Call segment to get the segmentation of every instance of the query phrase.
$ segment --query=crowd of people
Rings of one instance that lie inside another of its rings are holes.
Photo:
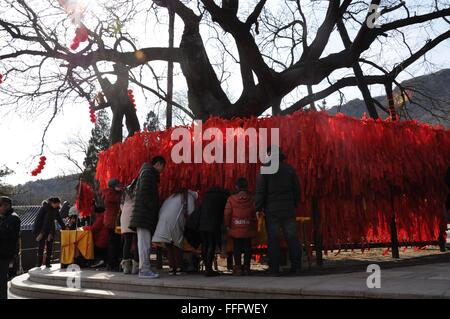
[[[93,267],[106,266],[108,270],[120,270],[127,274],[138,274],[140,278],[156,279],[159,275],[151,266],[150,259],[152,243],[166,250],[170,275],[179,275],[184,273],[183,256],[186,242],[194,249],[200,249],[206,276],[216,276],[220,274],[214,266],[217,252],[227,250],[222,238],[226,238],[233,248],[231,254],[234,258],[233,275],[249,275],[251,270],[252,241],[257,235],[258,218],[265,218],[267,224],[269,269],[267,273],[271,275],[278,275],[280,271],[280,248],[279,244],[280,230],[285,234],[291,259],[291,271],[294,275],[300,272],[301,264],[301,249],[297,234],[295,207],[299,199],[300,189],[298,177],[294,169],[284,161],[284,156],[280,154],[280,167],[277,174],[259,176],[254,193],[249,190],[247,179],[241,177],[236,180],[235,187],[231,192],[220,186],[211,187],[204,193],[200,202],[196,191],[186,188],[176,189],[164,202],[160,203],[158,188],[160,173],[164,170],[166,161],[162,156],[156,156],[148,163],[143,164],[137,177],[130,185],[124,186],[115,178],[109,179],[108,186],[102,193],[104,212],[97,212],[94,224],[86,229],[93,231],[98,261]],[[122,241],[115,240],[116,233],[115,228],[120,225]],[[117,259],[118,245],[121,245],[121,262]]]
[[[296,208],[300,194],[300,186],[298,177],[294,169],[285,162],[285,156],[278,151],[280,164],[278,171],[273,174],[259,174],[256,181],[256,189],[252,192],[246,179],[241,177],[235,181],[235,189],[230,192],[222,187],[216,186],[209,188],[202,197],[200,204],[197,192],[186,188],[177,189],[164,202],[160,203],[158,188],[160,173],[164,170],[166,162],[162,156],[156,156],[142,166],[138,175],[129,186],[124,186],[114,177],[108,183],[108,188],[102,191],[103,206],[95,206],[95,221],[82,229],[92,231],[94,239],[96,263],[91,266],[97,268],[105,266],[108,270],[137,275],[141,278],[150,279],[158,278],[159,274],[151,267],[150,258],[152,250],[152,243],[165,248],[171,275],[180,275],[184,273],[183,255],[186,241],[195,249],[201,248],[201,254],[206,276],[218,276],[219,272],[214,269],[214,261],[219,248],[234,258],[233,275],[249,275],[251,270],[252,241],[257,235],[258,218],[265,220],[267,235],[268,275],[276,276],[280,275],[280,233],[283,232],[289,253],[291,266],[290,273],[295,275],[300,272],[302,252],[297,233],[296,216]],[[64,229],[77,229],[79,222],[77,215],[70,215],[65,223],[60,215],[61,203],[59,198],[54,197],[44,200],[34,223],[33,231],[37,244],[37,266],[50,267],[54,237],[56,232],[55,221]],[[8,268],[11,260],[17,252],[17,245],[20,234],[20,218],[14,211],[10,197],[0,196],[0,298],[6,298]],[[445,180],[450,190],[450,167]],[[450,193],[446,203],[447,211],[450,207]],[[117,228],[120,224],[120,240],[117,240]],[[117,250],[121,251],[121,260],[119,261]],[[223,243],[223,238],[227,238],[228,245]],[[232,243],[232,251],[227,247]],[[229,267],[232,259],[228,258]]]

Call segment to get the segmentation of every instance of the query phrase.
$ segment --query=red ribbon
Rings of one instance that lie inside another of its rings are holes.
[[[394,216],[397,222],[398,237],[410,242],[437,240],[442,216],[442,208],[446,195],[446,189],[443,178],[450,163],[450,131],[438,126],[432,126],[414,121],[384,121],[367,118],[360,120],[343,115],[331,116],[325,112],[299,112],[286,116],[225,120],[214,116],[203,124],[203,130],[216,126],[223,134],[224,158],[226,158],[226,128],[270,128],[279,128],[281,148],[287,157],[287,162],[297,170],[301,185],[301,197],[297,213],[302,216],[311,216],[311,200],[317,197],[321,219],[321,227],[325,249],[337,243],[360,243],[364,237],[365,247],[374,242],[390,242],[390,222]],[[200,197],[209,186],[220,185],[232,190],[236,179],[241,176],[248,178],[250,188],[254,189],[260,163],[249,164],[191,163],[174,164],[171,159],[171,150],[176,141],[171,141],[171,134],[174,128],[159,132],[140,131],[122,143],[116,144],[100,154],[96,174],[102,188],[106,188],[109,178],[117,178],[124,184],[130,183],[137,175],[142,164],[156,155],[163,155],[167,161],[166,169],[161,176],[160,192],[163,200],[178,187],[186,187],[200,191]],[[203,147],[210,142],[204,140]],[[250,147],[247,140],[244,147]],[[192,140],[192,160],[194,149]],[[189,129],[193,134],[193,125]]]

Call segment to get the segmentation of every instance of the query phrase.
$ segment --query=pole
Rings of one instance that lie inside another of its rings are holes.
[[[316,255],[316,260],[317,266],[321,267],[323,264],[323,257],[322,253],[323,247],[323,240],[320,228],[320,213],[318,207],[317,199],[314,196],[312,203],[312,208],[313,226],[314,240]]]
[[[390,224],[391,237],[392,257],[396,259],[400,258],[399,255],[399,245],[398,240],[396,223],[395,218],[395,211]]]

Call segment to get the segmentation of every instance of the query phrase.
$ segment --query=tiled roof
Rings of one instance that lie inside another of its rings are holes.
[[[33,225],[38,213],[41,206],[14,206],[14,210],[19,216],[21,220],[21,231],[26,231],[31,230],[33,229]],[[60,227],[57,223],[56,228],[57,229],[61,228]]]

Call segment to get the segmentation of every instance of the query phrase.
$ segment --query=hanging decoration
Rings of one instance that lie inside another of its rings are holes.
[[[36,176],[40,174],[44,168],[44,167],[46,163],[46,157],[41,155],[39,164],[31,173],[32,176]]]
[[[97,120],[95,113],[94,104],[93,102],[89,102],[90,119],[90,121],[94,124],[96,124],[96,120]]]
[[[81,43],[88,41],[88,32],[87,28],[83,25],[82,20],[87,9],[89,2],[81,2],[77,0],[58,0],[58,2],[63,9],[69,17],[73,25],[76,26],[75,35],[69,48],[74,51],[77,50]]]
[[[128,96],[135,110],[137,111],[134,95],[134,94],[132,89],[128,89]]]
[[[81,181],[80,182],[78,188],[78,190],[76,200],[76,207],[78,210],[81,218],[87,217],[92,215],[94,208],[94,192],[92,188],[88,183]]]
[[[312,198],[317,198],[325,250],[339,243],[390,243],[390,221],[395,218],[400,242],[416,242],[437,240],[447,191],[444,181],[445,173],[450,164],[450,131],[438,126],[432,126],[414,121],[382,121],[364,117],[360,120],[340,114],[332,116],[324,112],[298,112],[285,116],[225,120],[213,116],[203,124],[203,129],[218,128],[225,134],[226,128],[274,128],[279,128],[281,148],[287,157],[287,162],[297,170],[301,185],[301,197],[297,212],[299,216],[311,217]],[[176,141],[170,140],[174,128],[158,132],[140,131],[122,143],[117,143],[99,155],[96,175],[101,188],[106,188],[109,178],[117,178],[124,184],[130,183],[137,175],[142,164],[156,155],[163,155],[167,161],[166,169],[161,176],[160,192],[163,200],[178,187],[186,187],[200,191],[200,196],[208,187],[219,185],[232,190],[236,179],[241,176],[248,178],[250,189],[254,190],[259,164],[193,163],[174,164],[171,159],[171,150]],[[194,125],[188,127],[192,135]],[[244,147],[249,147],[248,138]],[[210,142],[204,141],[203,147]]]
[[[76,34],[70,46],[71,50],[75,51],[80,45],[80,43],[86,42],[88,39],[88,32],[86,28],[87,27],[81,26],[79,27],[77,27],[75,33]]]

